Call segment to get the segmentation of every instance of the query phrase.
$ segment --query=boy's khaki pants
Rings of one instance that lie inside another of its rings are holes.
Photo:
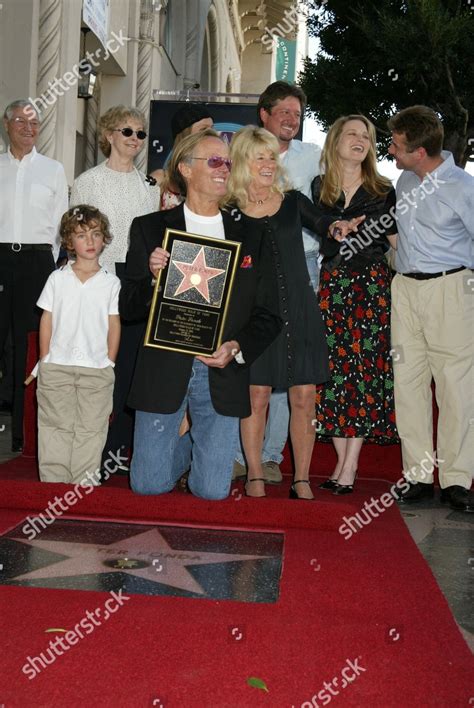
[[[112,398],[114,383],[114,371],[111,366],[102,369],[46,363],[41,363],[39,368],[37,392],[38,410],[38,451],[40,480],[46,482],[57,482],[87,484],[98,484],[102,452],[106,441],[110,414],[112,410]]]

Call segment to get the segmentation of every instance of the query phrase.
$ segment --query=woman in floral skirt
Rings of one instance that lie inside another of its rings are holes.
[[[317,431],[321,437],[331,438],[337,453],[337,464],[331,476],[320,487],[339,495],[352,492],[360,453],[364,440],[387,442],[397,440],[393,396],[393,380],[390,355],[390,271],[384,255],[390,244],[396,248],[395,193],[390,181],[378,173],[376,165],[375,127],[362,114],[338,118],[329,130],[321,159],[323,176],[315,178],[312,187],[314,205],[325,215],[333,215],[336,230],[338,221],[365,215],[365,219],[357,232],[342,243],[338,255],[323,261],[320,290],[320,308],[326,328],[330,362],[331,380],[318,390],[316,398]]]

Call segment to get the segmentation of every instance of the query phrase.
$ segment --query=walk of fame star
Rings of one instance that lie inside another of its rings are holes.
[[[192,263],[183,262],[174,260],[173,263],[185,277],[183,279],[174,294],[176,296],[185,292],[192,288],[196,289],[208,303],[210,302],[208,281],[225,272],[224,269],[215,268],[207,266],[204,249],[202,245]]]
[[[0,584],[77,589],[110,590],[121,588],[128,593],[233,599],[244,601],[275,602],[278,596],[278,581],[281,569],[282,534],[233,532],[173,527],[142,526],[113,523],[59,520],[34,540],[27,540],[21,532],[21,525],[0,539],[0,551],[7,560],[0,580]],[[248,548],[257,546],[259,553],[227,552],[242,545]],[[219,536],[225,540],[221,546],[228,551],[219,552]],[[21,556],[21,560],[12,560],[15,552]],[[197,545],[192,539],[198,533]],[[108,543],[103,542],[114,538],[118,539]],[[185,551],[178,548],[185,545]],[[273,584],[268,578],[273,576]]]

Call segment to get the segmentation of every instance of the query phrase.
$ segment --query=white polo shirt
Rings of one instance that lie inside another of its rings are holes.
[[[114,275],[102,269],[84,283],[78,278],[69,263],[58,270],[51,273],[37,302],[39,307],[52,313],[52,333],[49,351],[41,362],[97,368],[104,368],[114,364],[108,357],[107,339],[109,329],[108,316],[119,314],[118,299],[120,288],[120,280]]]

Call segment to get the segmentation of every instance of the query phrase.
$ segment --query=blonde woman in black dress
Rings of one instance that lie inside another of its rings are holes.
[[[321,239],[321,252],[329,255],[338,251],[338,244],[328,237],[328,229],[333,219],[319,216],[310,200],[297,191],[289,189],[279,162],[279,145],[275,137],[265,129],[248,126],[236,133],[231,144],[232,173],[229,181],[227,200],[235,218],[242,219],[246,230],[257,233],[262,232],[270,242],[278,281],[280,312],[284,330],[252,366],[250,391],[252,410],[251,416],[241,421],[241,435],[248,468],[246,495],[254,497],[266,496],[261,465],[261,456],[267,408],[272,388],[288,390],[291,413],[290,422],[290,436],[294,453],[295,471],[290,497],[302,499],[313,499],[309,478],[309,470],[314,442],[314,406],[315,384],[325,382],[329,376],[327,347],[324,329],[315,293],[311,285],[307,269],[302,238],[302,226],[311,229]],[[351,222],[341,221],[338,225],[341,239],[357,226],[363,218]]]

